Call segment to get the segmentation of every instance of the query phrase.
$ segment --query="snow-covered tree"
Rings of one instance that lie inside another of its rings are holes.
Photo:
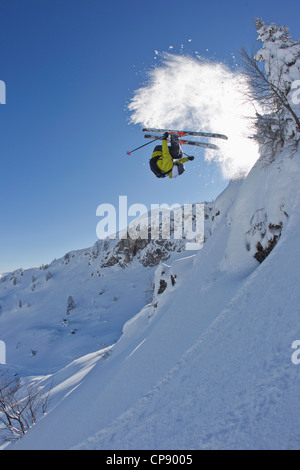
[[[255,54],[248,54],[243,48],[241,52],[244,72],[248,78],[251,90],[251,97],[262,106],[264,112],[257,113],[257,120],[256,127],[257,131],[256,138],[263,145],[269,149],[272,157],[285,146],[300,140],[300,108],[295,97],[295,84],[300,83],[300,41],[295,42],[291,38],[288,27],[278,26],[273,23],[269,24],[260,19],[256,19],[255,22],[259,41],[263,43],[262,48]]]
[[[69,315],[71,311],[71,310],[75,309],[76,306],[75,301],[73,297],[74,296],[70,296],[68,297],[67,306],[67,314]]]

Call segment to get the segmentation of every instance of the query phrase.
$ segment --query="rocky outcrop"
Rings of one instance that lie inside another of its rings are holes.
[[[136,239],[126,238],[118,241],[106,251],[101,253],[101,267],[110,267],[118,264],[123,268],[127,266],[136,259],[145,267],[158,265],[162,261],[166,261],[172,253],[184,251],[185,245],[182,240],[158,240]]]

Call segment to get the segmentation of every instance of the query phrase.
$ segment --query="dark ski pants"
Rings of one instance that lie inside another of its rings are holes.
[[[169,146],[169,150],[170,154],[174,160],[176,160],[182,158],[183,154],[183,153],[180,146],[178,134],[171,134],[170,137],[171,141],[171,145]],[[162,151],[162,147],[163,146],[159,145],[155,147],[154,152],[157,151]]]

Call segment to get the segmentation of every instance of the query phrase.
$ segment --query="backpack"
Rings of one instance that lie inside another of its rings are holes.
[[[150,168],[157,178],[165,178],[172,170],[172,169],[165,173],[158,167],[157,162],[161,157],[162,156],[158,156],[151,158],[149,162],[150,164]]]

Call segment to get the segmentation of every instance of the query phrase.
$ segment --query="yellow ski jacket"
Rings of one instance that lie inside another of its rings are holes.
[[[169,177],[170,178],[172,178],[172,171],[171,171],[175,162],[178,163],[184,163],[190,160],[186,157],[185,157],[179,160],[174,161],[169,151],[168,143],[166,139],[162,140],[162,151],[154,151],[151,157],[152,158],[159,156],[161,157],[157,160],[157,165],[164,173],[168,173],[170,170]]]

